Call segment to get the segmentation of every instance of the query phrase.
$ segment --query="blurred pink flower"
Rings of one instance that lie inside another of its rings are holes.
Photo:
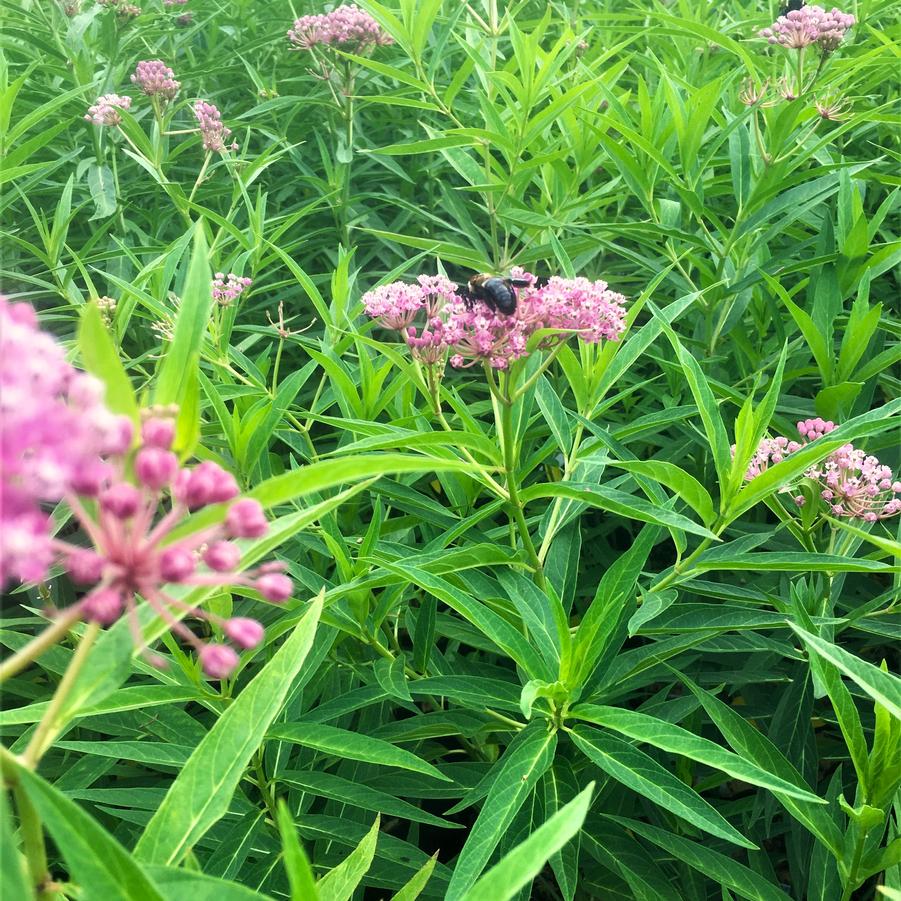
[[[174,633],[195,647],[206,673],[217,679],[229,674],[237,663],[237,655],[227,646],[204,643],[180,621],[187,614],[215,623],[238,647],[251,647],[262,638],[262,627],[248,619],[225,620],[173,597],[169,586],[247,586],[273,602],[284,602],[293,589],[280,564],[270,563],[240,574],[241,551],[233,539],[260,537],[269,528],[261,505],[251,498],[236,500],[239,489],[232,475],[211,461],[184,468],[170,448],[175,433],[173,420],[155,415],[144,422],[137,450],[133,450],[133,428],[130,419],[112,414],[102,402],[103,385],[67,364],[62,347],[39,328],[31,306],[0,301],[0,588],[13,580],[32,582],[45,578],[51,565],[58,564],[89,591],[76,605],[81,617],[107,625],[127,615],[138,646],[145,650],[136,615],[139,597],[149,604]],[[64,500],[81,527],[87,547],[53,537],[43,504]],[[234,500],[223,521],[178,538],[172,536],[190,512]]]

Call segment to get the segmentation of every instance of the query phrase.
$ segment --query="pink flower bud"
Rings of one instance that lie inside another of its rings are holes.
[[[166,582],[181,582],[192,575],[196,567],[196,560],[194,554],[187,549],[177,545],[165,549],[160,556],[159,563],[159,570],[162,580]]]
[[[109,437],[104,448],[108,454],[121,455],[127,453],[132,443],[134,435],[134,426],[131,420],[126,416],[117,416],[114,423]]]
[[[71,487],[76,493],[94,498],[99,492],[102,486],[109,476],[110,468],[99,460],[85,462],[73,475],[70,481]]]
[[[232,505],[228,512],[226,520],[226,530],[231,537],[242,538],[255,538],[260,537],[268,531],[268,523],[261,504],[256,500],[249,498],[245,498]]]
[[[91,550],[85,549],[74,551],[68,555],[65,562],[67,571],[75,582],[81,584],[89,584],[97,582],[101,577],[105,561],[103,557]]]
[[[100,501],[101,507],[117,518],[123,520],[131,518],[139,509],[141,502],[141,495],[137,488],[125,482],[120,482],[105,490],[101,496]]]
[[[218,541],[209,545],[203,555],[204,561],[209,568],[217,572],[228,572],[234,570],[240,561],[241,551],[237,546],[227,541]]]
[[[178,460],[175,454],[158,446],[151,445],[143,448],[139,451],[135,459],[135,474],[142,484],[153,490],[159,490],[170,483],[178,471]]]
[[[226,620],[222,627],[225,635],[234,643],[240,647],[247,649],[255,647],[261,642],[264,634],[264,627],[257,621],[251,618],[237,617]]]
[[[238,494],[238,486],[233,476],[213,462],[205,461],[191,470],[184,470],[175,481],[175,496],[193,510],[214,503],[229,501]]]
[[[282,573],[268,573],[259,577],[253,585],[266,600],[276,603],[282,603],[292,596],[293,584],[291,579]]]
[[[82,613],[86,620],[100,623],[102,625],[108,625],[116,621],[121,615],[123,608],[123,598],[120,591],[110,588],[103,588],[88,595],[82,603]]]
[[[174,439],[175,429],[175,424],[172,419],[155,417],[145,421],[142,427],[142,437],[144,445],[162,449],[169,450]]]
[[[225,645],[207,644],[202,647],[198,655],[202,668],[207,675],[215,679],[225,679],[233,672],[239,661],[237,653],[231,648]]]

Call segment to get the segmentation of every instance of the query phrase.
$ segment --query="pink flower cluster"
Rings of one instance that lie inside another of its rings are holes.
[[[820,488],[820,497],[828,504],[832,515],[873,522],[901,513],[901,481],[894,479],[890,468],[851,444],[846,444],[836,450],[821,463],[805,472],[805,477],[818,481]],[[749,481],[797,450],[833,431],[836,427],[832,421],[815,418],[797,422],[797,428],[803,442],[791,441],[783,436],[763,440],[752,458],[744,478]],[[804,504],[803,495],[793,498],[798,505]]]
[[[138,62],[135,71],[131,76],[131,81],[145,94],[152,97],[159,97],[166,101],[172,100],[176,95],[181,85],[174,77],[174,72],[159,59],[153,60],[145,60]]]
[[[826,53],[834,51],[840,44],[847,30],[855,24],[855,17],[834,8],[828,12],[818,5],[809,5],[797,10],[792,10],[777,19],[772,26],[762,29],[759,33],[760,37],[767,39],[770,44],[778,44],[791,49],[799,49],[816,44]]]
[[[315,47],[337,48],[359,54],[367,53],[377,46],[393,44],[393,39],[381,29],[377,22],[367,13],[354,4],[339,6],[328,14],[309,15],[298,18],[286,35],[296,49],[309,50]]]
[[[231,129],[227,128],[221,120],[221,114],[216,106],[203,100],[197,100],[192,108],[201,133],[204,151],[224,153],[228,150],[237,150],[238,145],[235,141],[226,146],[226,139],[232,134]]]
[[[460,368],[487,361],[495,369],[507,369],[514,361],[527,355],[529,338],[540,329],[552,332],[539,343],[542,348],[552,347],[573,333],[587,343],[618,339],[625,327],[625,298],[609,289],[606,282],[581,278],[567,279],[555,277],[539,288],[533,276],[518,269],[511,276],[531,282],[528,286],[518,290],[516,311],[508,316],[491,310],[483,302],[471,303],[458,293],[458,286],[442,276],[419,276],[416,284],[397,282],[368,291],[362,299],[367,313],[384,327],[402,332],[414,358],[428,364],[439,363],[449,353],[452,366]],[[420,327],[412,325],[420,314],[425,323]]]
[[[195,647],[206,674],[221,679],[232,673],[239,659],[232,646],[203,642],[180,621],[185,614],[200,617],[218,626],[233,645],[250,649],[261,641],[264,629],[255,620],[239,617],[224,620],[173,597],[168,586],[248,586],[273,603],[289,599],[293,585],[278,563],[264,564],[253,572],[239,573],[241,550],[232,539],[262,537],[269,527],[261,505],[251,498],[235,500],[239,489],[233,477],[215,463],[206,461],[192,467],[182,467],[171,449],[175,428],[171,418],[155,415],[145,420],[136,451],[131,419],[111,414],[102,403],[102,386],[95,379],[73,369],[65,360],[61,346],[39,329],[31,306],[0,301],[0,393],[2,472],[0,487],[0,582],[41,580],[54,562],[63,566],[75,582],[90,587],[77,605],[81,617],[107,625],[127,614],[138,646],[144,647],[137,619],[137,597],[143,598],[174,632]],[[50,536],[50,520],[40,505],[65,499],[90,546],[78,545]],[[232,501],[223,521],[180,538],[171,537],[189,513],[210,505]]]
[[[170,7],[180,5],[186,5],[188,2],[188,0],[163,0],[163,6]]]
[[[110,413],[100,400],[102,389],[92,377],[77,372],[66,362],[64,349],[38,327],[34,310],[26,303],[11,303],[0,295],[0,501],[0,590],[12,580],[33,581],[43,579],[53,559],[49,519],[41,504],[58,501],[68,490],[92,481],[101,455],[124,452],[130,444],[131,423]]]
[[[228,306],[232,303],[248,288],[252,285],[252,279],[241,276],[229,272],[227,276],[218,271],[211,283],[211,290],[213,299],[222,306]]]
[[[122,121],[120,111],[130,109],[132,102],[132,97],[113,94],[101,95],[90,108],[84,118],[98,126],[118,126]]]

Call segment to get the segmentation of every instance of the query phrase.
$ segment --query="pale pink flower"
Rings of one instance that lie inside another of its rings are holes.
[[[228,306],[232,303],[246,290],[252,285],[252,281],[249,277],[239,276],[231,272],[226,275],[218,271],[211,283],[211,291],[213,299],[221,306]]]
[[[834,8],[828,12],[818,5],[809,5],[797,10],[792,10],[777,19],[770,27],[762,29],[758,34],[772,44],[778,44],[791,49],[798,49],[817,44],[825,54],[834,51],[841,42],[847,30],[855,24],[855,17]]]
[[[359,55],[368,53],[377,46],[393,44],[393,40],[370,15],[355,5],[351,4],[338,7],[330,13],[304,16],[297,19],[287,35],[296,50],[309,50],[317,47],[342,49]]]
[[[174,72],[159,59],[140,61],[131,77],[131,81],[146,95],[153,97],[159,97],[166,101],[173,100],[181,85],[174,77]]]
[[[130,109],[132,102],[132,97],[113,94],[101,95],[88,110],[84,118],[98,126],[118,126],[122,121],[120,111]]]

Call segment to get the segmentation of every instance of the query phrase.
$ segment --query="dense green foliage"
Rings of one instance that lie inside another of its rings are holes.
[[[799,100],[780,97],[778,79],[794,77],[797,54],[755,37],[778,14],[774,4],[641,0],[361,2],[395,42],[335,64],[353,93],[335,95],[284,37],[299,9],[247,0],[168,7],[154,0],[133,20],[87,1],[73,18],[51,0],[18,0],[3,7],[0,118],[3,294],[31,301],[80,365],[103,377],[115,408],[178,402],[181,451],[221,463],[273,513],[273,530],[252,552],[281,558],[296,582],[295,600],[278,607],[247,591],[205,593],[211,608],[261,618],[267,637],[229,681],[209,682],[158,619],[144,619],[169,667],[157,670],[137,655],[124,621],[97,637],[58,707],[47,710],[85,630],[81,624],[3,686],[4,776],[15,792],[0,814],[3,878],[12,898],[29,898],[43,852],[54,882],[39,897],[99,899],[565,899],[870,899],[877,883],[901,893],[901,683],[896,675],[901,585],[900,517],[871,523],[830,516],[802,474],[848,440],[899,471],[899,270],[896,4],[882,0],[854,3],[858,23],[824,64]],[[375,285],[441,271],[463,283],[473,271],[507,272],[516,264],[538,274],[602,278],[628,298],[628,330],[620,341],[535,352],[496,381],[480,367],[447,370],[437,387],[399,341],[364,315],[360,296]],[[71,603],[77,589],[62,576],[6,596],[0,642],[13,652],[46,625],[42,606]],[[841,426],[749,482],[742,477],[758,441],[819,415]],[[164,129],[128,79],[140,59],[168,63],[183,86]],[[225,155],[203,153],[188,100],[215,102],[240,149]],[[82,117],[101,93],[132,94],[121,128],[97,128]],[[216,271],[249,276],[254,284],[231,306],[212,305],[205,284]],[[21,757],[40,722],[50,739],[35,771]],[[742,103],[746,80],[769,85],[762,103]],[[801,509],[780,489],[790,481],[808,494]],[[104,295],[117,301],[106,325],[94,302]]]

